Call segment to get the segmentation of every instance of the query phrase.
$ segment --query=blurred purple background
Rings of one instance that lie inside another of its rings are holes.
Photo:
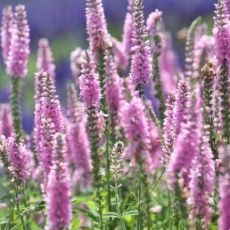
[[[49,38],[57,67],[57,74],[56,79],[58,91],[61,101],[64,105],[65,99],[65,87],[66,83],[71,77],[69,62],[69,53],[77,46],[87,47],[85,23],[85,0],[1,0],[0,5],[0,11],[4,5],[25,4],[28,14],[28,18],[31,30],[31,43],[32,53],[29,68],[29,73],[25,83],[22,105],[23,109],[23,124],[26,131],[31,132],[33,123],[32,120],[33,115],[32,112],[34,104],[33,99],[33,79],[36,63],[36,54],[37,42],[39,38],[44,37]],[[202,16],[207,21],[211,22],[214,8],[214,0],[144,0],[146,16],[157,8],[163,11],[166,28],[172,32],[174,41],[176,38],[176,32],[182,28],[189,25],[197,16]],[[110,33],[121,40],[122,30],[122,26],[124,21],[127,4],[127,0],[103,0],[106,17]],[[4,71],[4,67],[1,61],[0,68],[1,79],[0,90],[0,102],[4,102],[9,101],[9,80]],[[183,45],[176,41],[174,46],[182,57]]]

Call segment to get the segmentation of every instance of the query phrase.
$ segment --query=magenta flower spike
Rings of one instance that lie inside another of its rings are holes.
[[[22,142],[18,143],[17,142],[15,135],[12,135],[12,137],[9,137],[7,144],[8,158],[9,158],[10,166],[9,170],[10,172],[16,180],[19,180],[19,182],[25,183],[29,175],[28,174],[29,163],[28,160],[29,158],[28,151]]]
[[[175,131],[175,136],[179,135],[180,131],[181,133],[182,124],[186,122],[187,115],[189,103],[189,87],[187,81],[182,79],[182,80],[179,81],[176,92],[175,97],[174,113]]]
[[[48,40],[44,38],[43,38],[39,40],[38,44],[37,61],[37,72],[41,72],[42,71],[47,72],[50,76],[54,78],[55,76],[55,68],[53,56]]]
[[[212,158],[212,153],[209,144],[209,137],[207,133],[201,133],[201,138],[199,147],[199,151],[193,162],[191,173],[191,179],[189,185],[190,190],[190,194],[188,202],[191,207],[190,218],[194,224],[195,224],[198,219],[202,220],[201,221],[201,225],[205,230],[209,226],[213,212],[212,207],[212,193],[214,188],[215,174],[215,169],[214,162]]]
[[[0,107],[0,135],[4,135],[7,138],[11,136],[13,131],[12,117],[10,105],[6,104],[1,104]]]
[[[8,60],[10,49],[12,33],[13,17],[14,17],[12,7],[10,6],[6,6],[3,10],[2,14],[2,18],[1,37],[1,44],[3,59],[5,65],[6,65]]]
[[[150,53],[150,49],[149,44],[147,38],[147,33],[144,20],[143,9],[143,2],[141,1],[135,1],[134,7],[133,24],[134,25],[132,39],[133,37],[133,44],[134,46],[132,51],[133,53],[131,63],[131,69],[130,76],[135,87],[140,89],[145,85],[149,83],[151,78],[152,72],[152,59]]]
[[[194,62],[193,66],[194,72],[194,78],[199,78],[200,76],[200,68],[202,68],[204,64],[204,62],[208,62],[213,57],[214,53],[215,41],[213,37],[211,36],[204,35],[197,41],[197,45],[195,46],[194,57]]]
[[[219,216],[218,225],[220,230],[226,230],[230,229],[230,214],[229,210],[230,200],[230,147],[228,144],[227,146],[223,146],[219,149],[222,166],[223,167],[221,173],[222,174],[219,181],[220,191],[220,197],[219,206],[218,204],[220,214]]]
[[[163,133],[165,144],[166,149],[164,149],[165,156],[166,158],[171,155],[171,154],[173,151],[174,142],[175,138],[175,126],[174,113],[175,101],[175,97],[172,93],[172,95],[169,95],[166,104],[165,117],[163,127],[164,135]]]
[[[156,43],[155,38],[155,37],[159,37],[161,41],[162,39],[163,41],[162,37],[163,38],[161,25],[162,17],[162,12],[157,9],[149,15],[146,22],[147,24],[147,30],[150,36],[153,38],[151,43],[151,51],[156,54],[158,55],[161,53],[162,47],[162,40],[161,42],[157,41]]]
[[[230,138],[230,112],[229,107],[230,109],[230,103],[229,99],[230,95],[230,86],[229,82],[230,70],[230,54],[228,51],[230,47],[230,32],[229,15],[224,0],[219,0],[216,6],[216,17],[214,18],[215,26],[213,31],[215,38],[215,48],[218,67],[219,71],[218,72],[218,85],[220,93],[221,116],[223,123],[223,132],[222,136],[229,144]]]
[[[118,74],[116,68],[112,55],[108,52],[106,53],[105,62],[105,76],[106,74],[105,81],[105,90],[108,108],[110,113],[116,116],[120,108],[122,96],[120,79]]]
[[[75,81],[76,85],[79,86],[79,79],[81,71],[81,67],[83,60],[84,62],[85,56],[85,51],[78,47],[79,48],[77,48],[71,52],[70,57],[70,63],[71,71]]]
[[[91,53],[86,53],[86,58],[82,64],[81,74],[80,79],[80,95],[83,101],[87,107],[93,106],[98,108],[99,107],[101,94],[100,90],[99,77],[97,73],[96,74],[95,64]]]
[[[35,113],[34,111],[35,118],[34,131],[36,148],[44,170],[48,175],[52,162],[53,158],[51,148],[52,150],[53,140],[52,142],[53,137],[56,132],[64,132],[65,126],[60,103],[56,94],[56,90],[54,85],[53,78],[45,72],[41,72],[36,74],[35,86],[36,90],[35,101]]]
[[[89,39],[89,47],[93,54],[98,53],[96,52],[100,49],[105,50],[109,47],[111,46],[110,37],[109,32],[108,34],[107,26],[102,3],[102,0],[87,0],[86,3],[86,21],[87,31]]]
[[[71,192],[70,181],[70,175],[68,169],[68,164],[66,158],[67,150],[66,139],[65,135],[61,133],[57,133],[54,137],[53,150],[54,160],[53,165],[49,174],[48,179],[47,190],[46,194],[47,210],[47,214],[49,222],[48,227],[49,230],[68,229],[70,225],[70,223],[72,216],[72,209],[70,199]]]
[[[186,117],[185,121],[181,123],[181,128],[180,132],[176,138],[174,150],[169,161],[169,164],[167,169],[167,173],[168,181],[170,188],[175,188],[179,180],[182,182],[181,186],[187,188],[189,183],[190,179],[189,177],[193,159],[197,155],[199,143],[200,118],[201,117],[200,108],[200,104],[198,100],[194,109],[193,105],[193,99],[189,97],[189,102],[191,106],[187,107]]]
[[[11,38],[10,49],[7,64],[7,72],[11,77],[18,78],[24,78],[27,73],[27,67],[29,56],[30,51],[29,46],[30,41],[29,34],[29,28],[27,20],[27,16],[25,8],[25,6],[21,5],[17,5],[19,6],[16,6],[13,24],[11,28]]]
[[[129,64],[131,57],[131,50],[133,46],[133,40],[132,42],[133,34],[133,30],[134,28],[133,23],[134,5],[134,0],[128,0],[128,4],[127,11],[125,18],[123,29],[123,34],[122,38],[123,38],[122,42],[124,51],[127,56],[127,63],[129,66]]]
[[[141,99],[137,97],[133,97],[131,101],[129,103],[125,103],[123,104],[121,109],[122,113],[122,117],[121,117],[125,135],[130,144],[128,146],[126,151],[133,161],[135,162],[141,157],[143,157],[143,152],[148,148],[149,142],[149,133],[148,124],[147,120],[145,116],[143,103],[142,103]]]
[[[112,43],[112,47],[114,56],[114,58],[117,68],[122,69],[120,70],[125,70],[127,68],[128,64],[128,59],[127,55],[124,51],[123,43],[119,41],[115,38],[111,38]]]
[[[87,134],[86,125],[86,119],[87,117],[85,113],[83,105],[77,100],[77,93],[75,88],[73,84],[69,84],[67,90],[68,88],[68,117],[70,121],[67,129],[69,142],[69,145],[71,156],[76,168],[74,179],[77,183],[79,185],[83,188],[87,187],[91,184],[92,180],[91,171],[92,173],[92,165],[90,153],[90,146],[89,139]]]

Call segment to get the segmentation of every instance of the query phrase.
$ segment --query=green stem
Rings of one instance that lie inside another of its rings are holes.
[[[103,217],[102,199],[101,192],[101,182],[100,165],[100,161],[98,148],[98,144],[99,140],[98,133],[96,128],[97,120],[97,112],[95,107],[93,106],[92,106],[88,108],[88,122],[89,134],[91,145],[91,155],[93,167],[93,172],[94,186],[96,189],[96,193],[98,208],[100,219],[100,229],[103,230],[104,230]]]
[[[160,103],[159,110],[159,115],[161,124],[163,124],[164,116],[165,107],[165,103],[163,91],[161,81],[160,71],[159,66],[159,55],[154,55],[153,58],[153,79],[155,86],[156,96],[158,99]]]
[[[123,230],[126,230],[126,228],[122,214],[119,202],[120,198],[119,200],[119,190],[118,185],[116,180],[115,182],[115,194],[116,206],[117,212],[119,216],[121,227]]]
[[[22,135],[21,119],[20,112],[20,83],[21,79],[20,78],[12,77],[12,86],[11,103],[12,113],[13,119],[13,123],[14,131],[16,135],[16,139],[18,143]]]
[[[108,205],[108,209],[110,213],[112,211],[111,202],[111,196],[110,179],[111,178],[110,171],[110,162],[109,145],[109,138],[110,140],[109,136],[108,123],[108,119],[106,119],[106,128],[105,132],[106,144],[106,172],[107,188],[107,193]]]

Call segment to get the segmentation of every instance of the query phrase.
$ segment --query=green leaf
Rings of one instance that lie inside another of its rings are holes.
[[[137,216],[139,214],[138,211],[139,210],[132,210],[128,211],[125,211],[123,214],[123,216]]]
[[[106,218],[119,218],[119,217],[118,213],[114,212],[108,212],[102,215]]]

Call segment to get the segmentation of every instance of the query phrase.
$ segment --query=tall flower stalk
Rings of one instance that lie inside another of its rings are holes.
[[[101,191],[102,181],[100,170],[101,163],[100,162],[98,141],[99,143],[99,137],[97,129],[98,115],[98,110],[100,106],[100,95],[101,97],[99,78],[98,74],[96,73],[95,64],[92,58],[92,54],[87,52],[86,55],[86,60],[82,63],[80,81],[80,95],[86,107],[87,111],[88,118],[87,122],[91,147],[91,158],[92,158],[94,186],[96,190],[96,193],[98,208],[100,219],[100,229],[104,230],[103,215],[102,198]]]
[[[17,5],[15,11],[14,19],[11,26],[11,35],[9,52],[7,62],[7,72],[11,77],[12,83],[11,106],[12,106],[13,124],[14,130],[16,134],[17,141],[19,141],[22,135],[21,119],[20,112],[20,104],[19,106],[20,95],[21,79],[24,78],[27,72],[27,66],[29,54],[29,27],[27,21],[27,17],[24,5]]]
[[[230,38],[229,15],[224,0],[219,0],[216,6],[216,16],[214,19],[215,25],[214,30],[215,40],[215,44],[217,60],[219,72],[218,73],[218,85],[220,93],[221,115],[223,126],[223,135],[222,135],[226,142],[230,143],[230,101],[229,102],[230,92],[229,78],[230,74],[230,65],[229,61],[230,59],[228,50],[230,46]]]
[[[120,221],[121,229],[126,230],[126,226],[123,218],[121,208],[121,204],[119,192],[120,184],[119,184],[122,174],[122,155],[124,147],[123,143],[119,141],[117,142],[116,142],[113,148],[111,156],[111,171],[114,182],[114,189],[115,195],[116,209],[119,216]]]

